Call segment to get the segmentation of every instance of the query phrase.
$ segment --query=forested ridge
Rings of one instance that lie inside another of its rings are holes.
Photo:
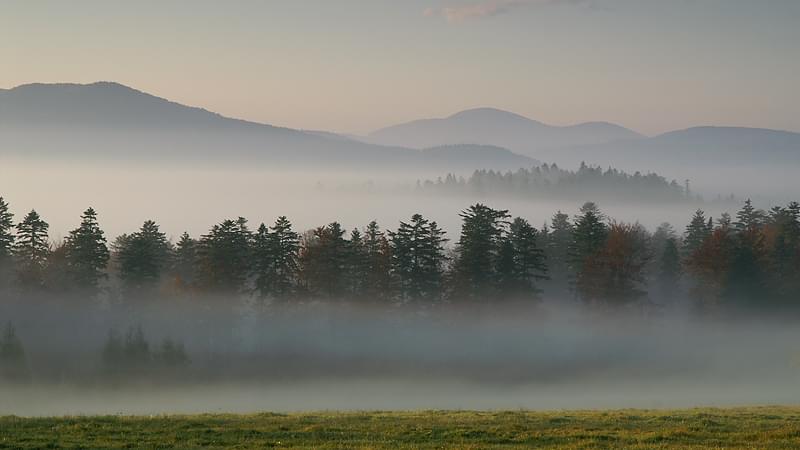
[[[416,189],[421,192],[460,195],[488,194],[532,198],[588,198],[607,200],[680,202],[698,202],[703,200],[700,195],[691,191],[688,179],[681,184],[654,173],[646,173],[636,172],[631,174],[611,167],[604,169],[582,163],[577,170],[562,169],[555,164],[544,164],[528,168],[521,168],[515,171],[476,170],[467,178],[450,173],[435,180],[418,181]],[[732,200],[732,197],[719,197],[714,200]]]

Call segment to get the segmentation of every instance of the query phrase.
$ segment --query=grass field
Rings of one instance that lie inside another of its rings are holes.
[[[44,448],[71,447],[94,448],[184,448],[207,447],[244,448],[392,448],[423,449],[446,448],[470,449],[497,448],[545,448],[568,449],[593,448],[623,448],[646,449],[672,448],[779,449],[800,448],[800,408],[771,407],[767,408],[710,409],[657,411],[635,410],[567,412],[406,412],[213,415],[138,417],[111,416],[95,417],[39,418],[0,417],[0,448]]]

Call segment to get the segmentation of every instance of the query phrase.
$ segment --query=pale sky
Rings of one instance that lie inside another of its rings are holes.
[[[8,0],[0,2],[0,88],[35,82],[72,82],[115,81],[179,102],[212,110],[229,116],[297,128],[363,133],[391,124],[421,118],[445,116],[466,108],[488,106],[510,110],[547,123],[562,125],[595,120],[610,121],[650,134],[697,125],[753,126],[800,131],[800,0],[408,0],[118,1]]]

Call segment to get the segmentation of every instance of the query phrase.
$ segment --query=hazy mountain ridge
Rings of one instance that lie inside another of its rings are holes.
[[[529,165],[535,161],[520,156],[487,150],[485,155],[475,154],[474,149],[466,159],[457,154],[450,160],[433,157],[416,149],[369,144],[328,132],[297,130],[231,118],[200,108],[185,106],[114,82],[100,82],[89,84],[28,84],[0,92],[0,154],[24,158],[156,161],[183,161],[193,163],[254,163],[284,165],[321,165],[327,167],[401,167],[415,170],[428,169],[431,164],[458,170],[488,167],[509,169]]]
[[[684,167],[688,165],[707,167],[739,167],[775,165],[800,165],[800,133],[766,129],[738,127],[702,126],[668,132],[654,137],[589,146],[581,146],[541,152],[542,159],[565,165],[575,164],[583,161],[596,164],[609,165],[630,170],[636,170]]]
[[[419,120],[380,129],[363,138],[368,142],[386,145],[397,145],[415,148],[423,148],[451,144],[475,144],[500,146],[528,156],[537,157],[537,151],[578,145],[602,143],[620,140],[642,138],[640,134],[615,124],[604,122],[591,122],[568,126],[553,126],[513,113],[493,108],[479,108],[459,112],[445,118]]]

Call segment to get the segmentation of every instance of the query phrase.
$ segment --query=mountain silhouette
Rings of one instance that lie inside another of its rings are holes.
[[[106,161],[177,162],[184,164],[256,164],[282,166],[289,165],[353,168],[360,167],[376,167],[436,170],[469,170],[481,168],[512,169],[537,164],[535,160],[501,149],[486,147],[464,149],[469,155],[457,155],[458,149],[449,149],[449,158],[441,158],[442,152],[424,152],[417,149],[369,144],[331,133],[312,131],[308,132],[231,118],[200,108],[185,106],[114,82],[99,82],[90,84],[30,84],[0,91],[0,155],[29,158]]]
[[[423,148],[451,144],[475,144],[499,146],[532,157],[542,150],[582,145],[596,144],[643,137],[637,133],[620,126],[604,122],[593,122],[561,127],[548,125],[514,113],[492,108],[479,108],[460,112],[446,118],[418,120],[377,130],[364,138],[366,142],[385,145],[394,145],[415,148]]]

